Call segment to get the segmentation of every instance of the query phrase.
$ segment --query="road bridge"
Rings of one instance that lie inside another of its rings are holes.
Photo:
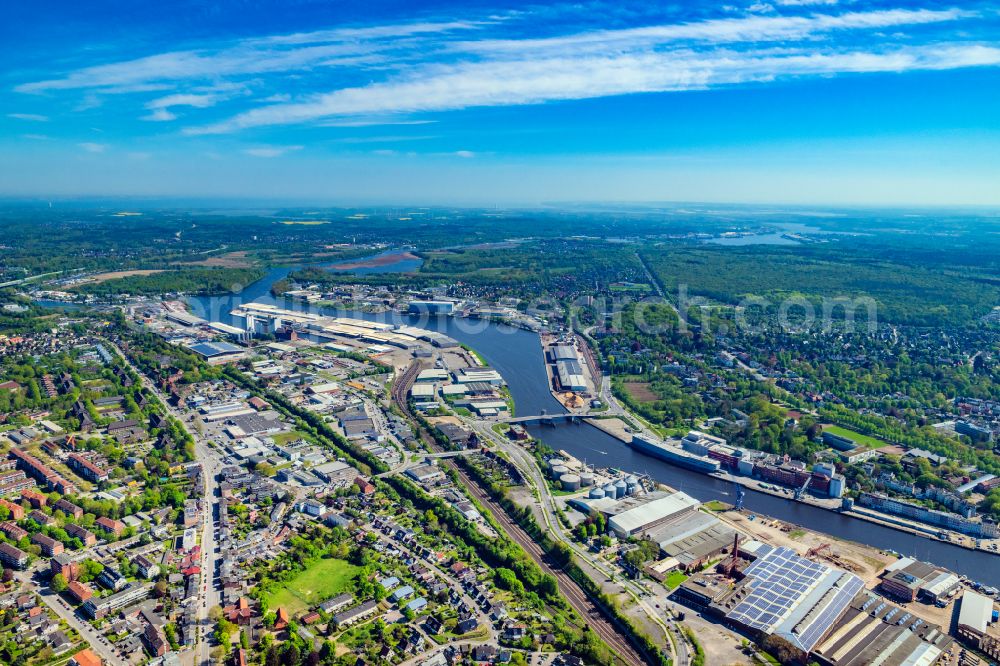
[[[510,417],[500,419],[501,422],[511,424],[534,425],[554,425],[558,422],[573,422],[578,420],[598,418],[607,414],[603,412],[565,412],[567,413],[533,415]]]

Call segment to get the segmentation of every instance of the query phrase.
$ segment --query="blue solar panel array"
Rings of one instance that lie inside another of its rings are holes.
[[[793,642],[797,642],[799,647],[806,652],[810,652],[815,645],[837,620],[853,599],[864,587],[863,582],[858,578],[850,574],[842,573],[841,578],[838,582],[839,588],[834,597],[826,607],[809,625],[798,637],[792,636],[785,636]]]
[[[863,587],[862,581],[853,575],[831,569],[825,565],[805,559],[789,548],[778,548],[757,560],[745,570],[746,576],[752,580],[750,594],[727,614],[728,618],[755,629],[770,632],[802,601],[805,594],[824,576],[831,575],[838,577],[833,597],[820,614],[811,620],[803,632],[785,636],[808,653]]]

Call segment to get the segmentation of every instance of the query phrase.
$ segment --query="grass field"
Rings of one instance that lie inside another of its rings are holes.
[[[670,572],[664,581],[664,585],[670,590],[672,590],[688,579],[687,575],[680,571]]]
[[[359,568],[345,561],[336,559],[322,559],[315,562],[287,583],[285,587],[269,595],[268,608],[275,609],[279,607],[286,609],[293,616],[334,596],[350,589],[351,581],[359,570]]]
[[[309,439],[309,437],[306,433],[299,431],[293,431],[278,433],[271,435],[271,437],[277,445],[284,445],[292,441],[300,439]]]
[[[623,387],[633,399],[639,402],[654,402],[660,399],[658,395],[651,390],[649,382],[626,382]]]
[[[866,435],[835,425],[827,425],[822,427],[825,432],[830,432],[834,434],[852,439],[859,444],[872,448],[880,448],[887,445],[885,441]]]

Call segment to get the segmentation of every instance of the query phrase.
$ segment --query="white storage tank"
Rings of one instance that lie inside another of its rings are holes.
[[[595,482],[595,475],[590,472],[584,472],[580,474],[581,481],[581,485],[584,487],[594,486]]]
[[[626,495],[628,486],[624,480],[618,480],[614,485],[615,491],[615,495],[616,499],[621,499]]]
[[[595,487],[590,490],[588,495],[589,499],[602,499],[605,497],[605,493],[603,489],[599,487]]]
[[[603,487],[603,492],[604,490],[605,497],[613,499],[616,497],[616,492],[615,487],[613,483],[609,483]]]
[[[579,475],[570,473],[560,475],[560,482],[564,490],[569,491],[576,491],[580,489],[581,480]]]
[[[568,474],[570,471],[568,468],[562,465],[556,465],[558,466],[553,466],[551,470],[553,478],[560,479],[562,475]]]
[[[560,466],[565,467],[567,463],[564,459],[557,457],[553,457],[548,460],[548,463],[550,470],[556,468],[554,467]]]
[[[629,476],[626,480],[627,489],[627,493],[629,496],[633,495],[637,493],[639,489],[639,481],[637,477],[633,475],[634,476]]]

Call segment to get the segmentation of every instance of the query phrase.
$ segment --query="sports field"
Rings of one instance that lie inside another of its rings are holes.
[[[293,616],[334,596],[350,589],[351,583],[359,568],[343,560],[333,559],[320,559],[285,584],[283,588],[272,593],[267,600],[268,607],[272,609],[283,608]]]
[[[835,425],[824,425],[823,430],[827,432],[851,439],[861,445],[875,449],[886,446],[886,442],[871,436],[866,435]]]

